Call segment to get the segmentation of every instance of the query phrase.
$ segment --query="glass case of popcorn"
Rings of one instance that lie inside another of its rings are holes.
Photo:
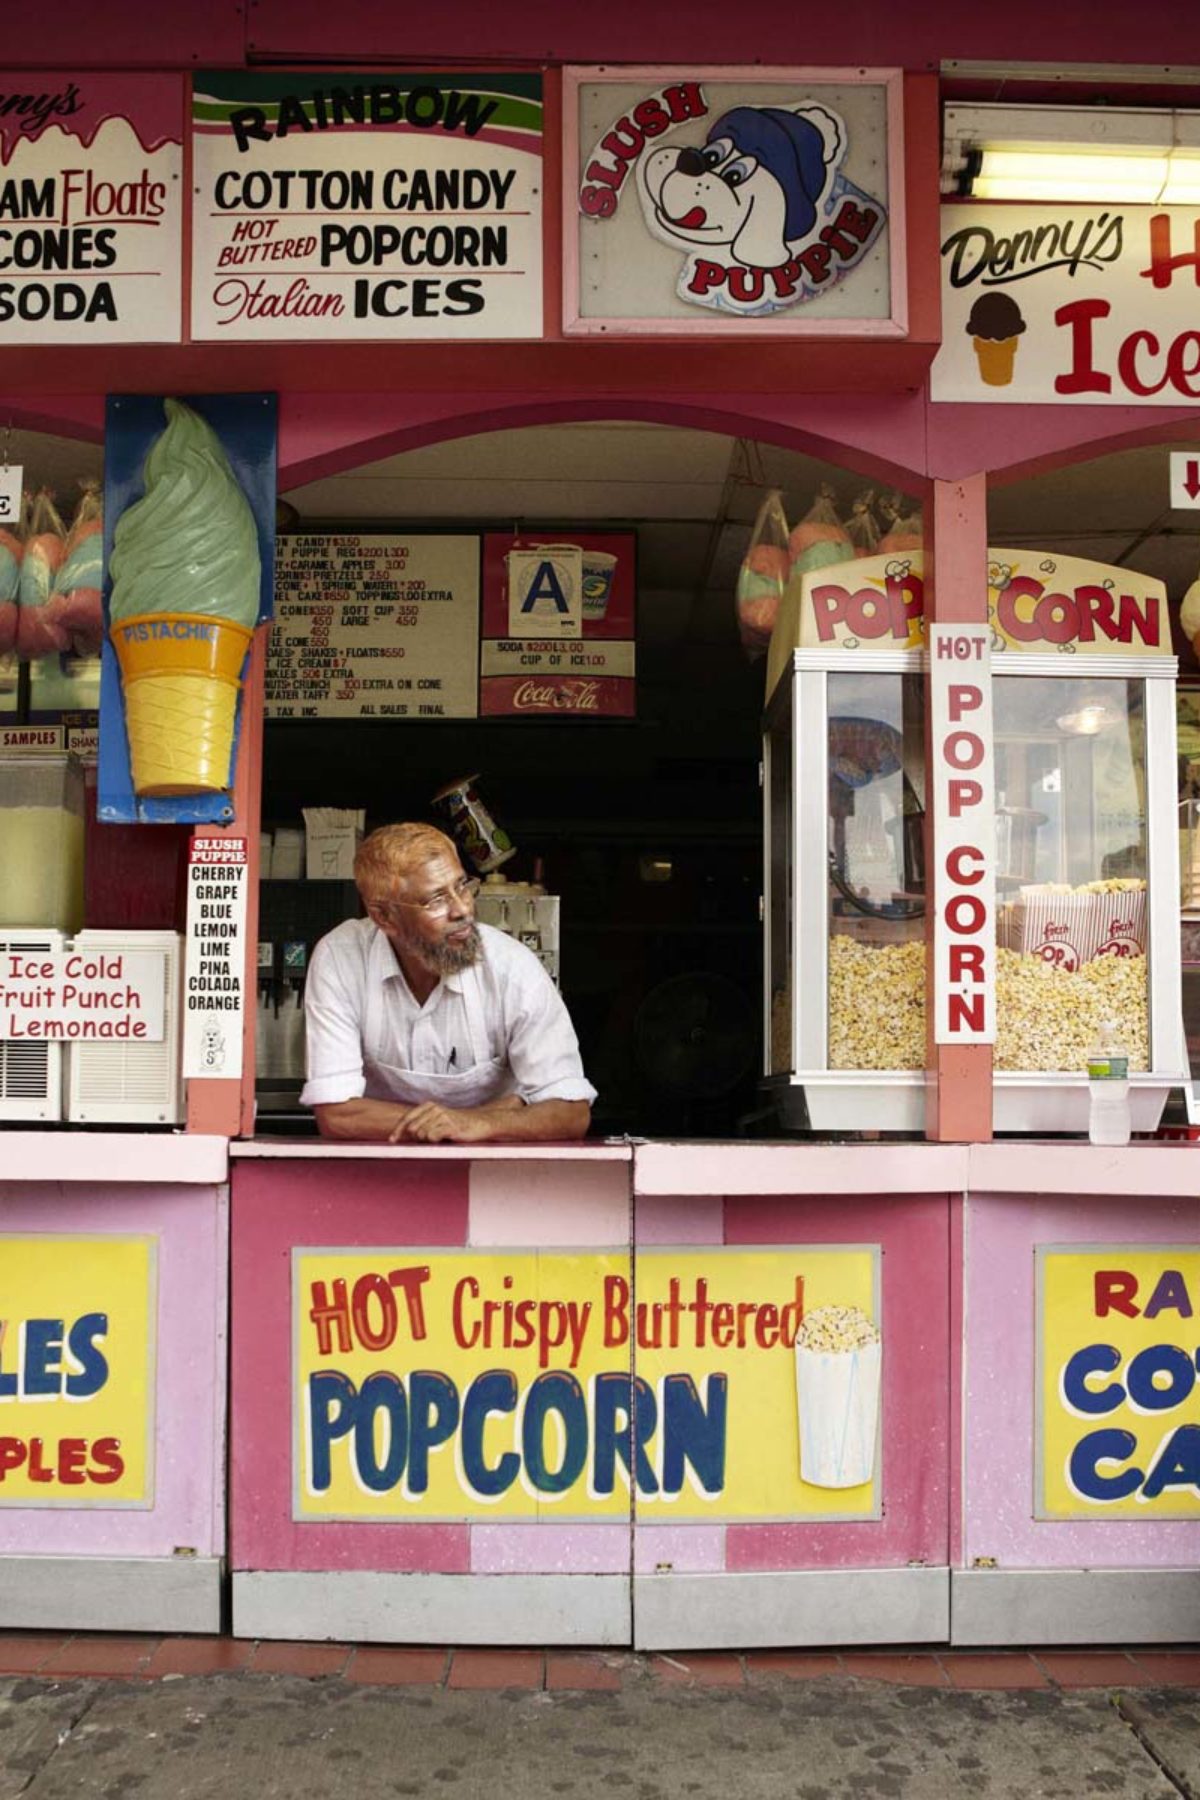
[[[920,581],[907,558],[868,558],[828,569],[804,584],[788,627],[800,641],[779,663],[779,676],[767,714],[764,766],[766,862],[767,1078],[786,1124],[794,1128],[920,1130],[924,1124],[925,1018],[925,672],[919,620]]]
[[[1173,659],[1164,586],[1129,571],[1031,551],[989,550],[993,758],[978,776],[990,785],[995,828],[994,1125],[1001,1132],[1085,1132],[1088,1124],[1087,1055],[1105,1027],[1113,1027],[1128,1053],[1134,1128],[1154,1129],[1170,1089],[1186,1079],[1181,1004]],[[791,648],[773,641],[769,669],[775,678],[765,720],[766,1078],[786,1125],[800,1130],[923,1130],[927,1055],[925,740],[927,689],[920,551],[905,558],[866,558],[807,576],[781,617]]]
[[[1155,1126],[1173,1077],[1178,1084],[1182,1061],[1175,817],[1173,660],[1086,653],[1081,645],[1073,659],[994,658],[993,679],[997,848],[996,1129],[1084,1130],[1087,1126],[1086,1063],[1104,1028],[1113,1027],[1128,1055],[1135,1128]],[[1009,819],[1021,822],[1020,840],[1008,830]]]

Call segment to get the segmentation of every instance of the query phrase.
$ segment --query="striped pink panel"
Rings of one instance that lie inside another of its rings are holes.
[[[945,1565],[948,1555],[950,1356],[949,1329],[949,1199],[944,1195],[897,1198],[730,1197],[725,1202],[725,1242],[731,1245],[843,1244],[876,1243],[882,1245],[883,1415],[883,1518],[872,1522],[731,1524],[727,1527],[725,1560],[728,1570],[903,1566],[912,1560]]]
[[[236,1569],[281,1570],[357,1569],[422,1572],[466,1572],[471,1561],[466,1524],[298,1523],[292,1519],[291,1249],[295,1246],[464,1246],[468,1232],[468,1161],[255,1161],[247,1159],[234,1165],[232,1197],[231,1462],[230,1503],[231,1566]]]

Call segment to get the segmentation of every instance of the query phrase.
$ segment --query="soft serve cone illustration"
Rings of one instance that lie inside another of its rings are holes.
[[[145,459],[145,496],[127,508],[115,526],[111,559],[110,632],[121,668],[133,785],[138,796],[163,796],[220,791],[229,785],[231,746],[242,668],[259,611],[260,561],[254,515],[215,432],[194,410],[174,398],[164,400],[168,423]]]

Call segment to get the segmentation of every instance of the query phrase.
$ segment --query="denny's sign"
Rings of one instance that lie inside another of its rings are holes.
[[[1166,655],[1172,653],[1165,584],[1125,569],[1032,550],[989,549],[987,579],[992,652],[1104,655]],[[794,630],[793,642],[805,649],[833,649],[869,652],[923,648],[926,632],[922,562],[919,554],[865,558],[803,576],[789,625],[786,605],[781,611],[780,628]]]
[[[1175,405],[1200,398],[1200,337],[1196,313],[1197,278],[1200,273],[1200,209],[1191,207],[1043,205],[1031,206],[990,203],[942,207],[941,251],[943,342],[930,374],[934,401],[1106,405]]]

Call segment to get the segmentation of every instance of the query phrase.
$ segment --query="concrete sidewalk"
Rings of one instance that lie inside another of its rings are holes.
[[[455,1800],[503,1794],[583,1800],[629,1791],[629,1800],[941,1800],[953,1796],[1200,1800],[1200,1658],[1166,1653],[1111,1652],[957,1657],[951,1653],[836,1657],[571,1655],[539,1652],[363,1649],[318,1645],[242,1645],[229,1640],[58,1638],[0,1638],[0,1657],[41,1660],[43,1672],[0,1679],[0,1800],[270,1800],[442,1796]],[[124,1676],[72,1674],[66,1668],[124,1662]],[[184,1672],[222,1659],[227,1673]]]

